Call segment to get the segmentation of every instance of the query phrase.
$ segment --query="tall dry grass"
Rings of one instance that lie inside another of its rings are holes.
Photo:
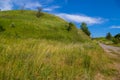
[[[104,53],[104,51],[99,47],[97,43],[90,42],[86,43],[66,43],[54,41],[47,40],[29,39],[22,40],[20,39],[10,39],[8,40],[4,38],[1,38],[0,41],[0,80],[93,80],[95,75],[98,73],[104,74],[102,72],[107,69],[107,65],[109,62],[109,60]]]

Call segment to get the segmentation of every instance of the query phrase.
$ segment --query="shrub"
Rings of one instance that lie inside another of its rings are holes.
[[[67,30],[70,31],[72,30],[72,26],[74,26],[74,25],[71,21],[68,26]]]
[[[70,22],[67,27],[67,31],[71,31],[75,33],[76,33],[77,29],[74,23]]]
[[[117,44],[120,43],[119,39],[115,38],[112,39],[113,43]]]
[[[0,24],[0,32],[6,31],[5,30]]]

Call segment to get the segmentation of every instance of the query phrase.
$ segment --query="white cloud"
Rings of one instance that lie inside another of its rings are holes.
[[[120,29],[120,26],[112,26],[109,28],[114,29]]]
[[[87,16],[81,15],[68,14],[64,13],[58,13],[60,14],[55,14],[58,16],[68,21],[74,22],[78,23],[85,22],[88,24],[99,24],[105,21],[104,19],[100,18],[95,18]]]
[[[53,2],[53,0],[47,0],[45,1],[41,0],[41,3],[37,0],[32,1],[34,0],[1,0],[3,1],[0,0],[0,9],[3,10],[10,10],[14,9],[14,6],[21,7],[25,6],[24,7],[25,9],[29,9],[34,10],[38,7],[42,7],[44,11],[49,11],[50,12],[58,8],[60,8],[60,6],[57,6],[45,7],[46,5],[44,4],[48,3],[46,4]]]
[[[11,0],[3,0],[1,1],[0,2],[0,9],[3,10],[10,10],[14,7],[13,6],[11,2]]]
[[[10,1],[16,5],[21,6],[24,4],[31,3],[36,3],[38,1],[34,0],[35,1],[31,0],[12,0]]]
[[[30,4],[30,1],[32,0],[0,0],[0,9],[3,10],[11,10],[15,7],[13,6],[16,5],[20,7],[24,5],[22,4],[28,3],[26,5]],[[26,7],[28,7],[27,5]]]
[[[44,6],[42,2],[41,3],[37,1],[39,0],[33,0],[35,1],[31,0],[1,0],[3,1],[0,0],[0,9],[3,10],[12,10],[14,8],[14,4],[15,5],[19,7],[21,7],[25,4],[24,8],[25,6],[25,8],[34,10],[35,9],[38,7],[42,7],[44,11],[48,11],[51,12],[55,10],[56,9],[60,8],[60,6],[57,6],[45,7],[45,3]],[[97,18],[81,15],[67,14],[65,13],[58,13],[60,14],[55,14],[58,16],[68,21],[74,22],[78,23],[85,22],[88,24],[99,24],[105,21],[105,20],[101,18]],[[46,2],[51,2],[54,0],[46,0]],[[42,1],[44,0],[40,0]]]
[[[49,7],[42,9],[45,11],[52,11],[56,9],[60,8],[60,6],[51,6],[53,7]]]
[[[38,7],[42,7],[42,5],[38,2],[33,2],[35,3],[32,2],[28,2],[30,3],[25,4],[25,8],[30,9],[36,9]]]

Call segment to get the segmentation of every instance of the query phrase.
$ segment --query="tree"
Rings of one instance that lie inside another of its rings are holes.
[[[81,25],[81,29],[86,35],[90,36],[91,34],[88,28],[86,23],[83,22]]]
[[[106,36],[106,39],[111,40],[112,38],[112,36],[110,32],[108,32]]]
[[[42,12],[42,8],[40,7],[38,7],[37,10],[36,18],[37,16],[38,18],[42,16],[43,15]]]

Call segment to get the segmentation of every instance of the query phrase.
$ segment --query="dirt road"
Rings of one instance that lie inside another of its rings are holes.
[[[114,59],[118,61],[114,61],[112,67],[113,65],[115,69],[118,70],[118,73],[115,78],[111,79],[112,80],[120,80],[120,47],[116,47],[107,45],[100,43],[99,44],[104,50],[108,55],[109,57],[110,55],[111,59]]]
[[[98,44],[108,53],[116,53],[116,55],[120,55],[120,47],[116,47],[107,45],[100,43]]]

